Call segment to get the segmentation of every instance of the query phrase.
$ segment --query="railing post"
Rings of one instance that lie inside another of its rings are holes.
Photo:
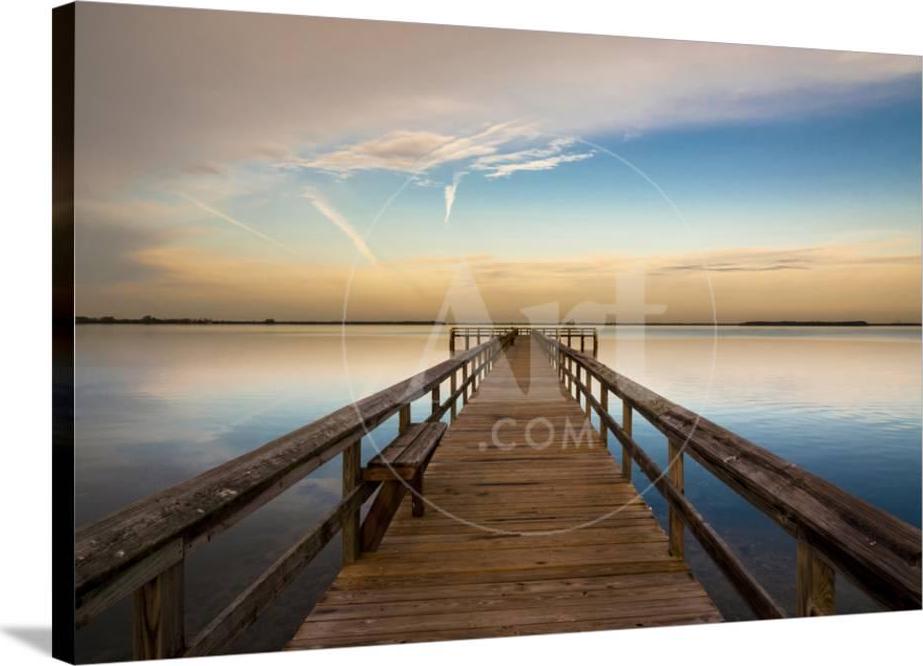
[[[585,336],[582,332],[580,335],[580,351],[583,352],[585,351]]]
[[[587,419],[590,419],[591,411],[591,403],[590,398],[592,395],[592,377],[587,369],[586,374],[586,384],[585,407],[585,411]]]
[[[622,429],[629,438],[632,436],[632,409],[630,404],[622,397]],[[632,459],[629,450],[624,444],[622,447],[622,475],[629,482],[632,476]]]
[[[822,560],[816,550],[800,539],[797,543],[796,580],[796,612],[798,616],[813,616],[833,614],[835,609],[835,572],[827,563]]]
[[[170,658],[180,656],[185,649],[184,614],[184,562],[180,561],[163,572],[134,592],[133,621],[133,654],[135,660]]]
[[[451,422],[455,421],[457,417],[457,396],[455,395],[457,388],[457,368],[452,371],[450,378],[450,384],[451,404],[450,410],[451,418]]]
[[[450,357],[454,357],[455,353],[455,329],[451,329],[449,336],[449,345]]]
[[[593,347],[592,354],[594,359],[598,358],[598,332],[595,328],[593,331]]]
[[[576,376],[575,387],[575,398],[578,404],[580,404],[581,392],[581,382],[582,366],[578,363],[575,362],[576,369],[575,372]]]
[[[465,331],[465,349],[466,351],[470,349],[470,337],[469,332],[466,328]]]
[[[432,389],[431,400],[431,404],[432,416],[436,417],[440,409],[441,404],[440,393],[440,385],[438,384]]]
[[[600,416],[600,437],[605,448],[608,444],[606,421],[603,415],[604,414],[608,413],[608,388],[601,381],[600,388],[601,393],[600,398],[601,413]]]
[[[402,434],[406,432],[410,424],[411,412],[411,405],[408,403],[402,405],[399,412],[399,434]]]
[[[463,387],[462,396],[462,407],[466,406],[467,403],[469,387],[468,383],[469,373],[468,368],[468,364],[466,361],[462,366],[462,383]]]
[[[344,500],[361,482],[361,439],[358,439],[343,450],[342,465],[342,496]],[[360,507],[356,506],[355,510],[344,516],[342,525],[343,557],[344,564],[349,564],[354,562],[358,559],[360,551]]]
[[[684,494],[684,459],[682,446],[671,438],[668,442],[668,480],[680,494]],[[668,515],[670,552],[672,556],[680,559],[684,559],[684,525],[679,513],[674,508],[672,504],[668,502]]]

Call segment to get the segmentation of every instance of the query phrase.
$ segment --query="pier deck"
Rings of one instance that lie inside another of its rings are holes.
[[[447,431],[425,475],[426,514],[412,518],[408,493],[376,552],[366,552],[344,568],[286,647],[293,649],[562,632],[721,621],[720,614],[682,558],[670,556],[668,538],[587,419],[583,408],[565,391],[555,371],[529,337],[506,349]]]

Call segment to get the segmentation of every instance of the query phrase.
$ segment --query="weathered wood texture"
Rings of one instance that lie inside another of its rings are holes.
[[[362,479],[361,458],[361,445],[359,439],[345,449],[342,458],[342,492],[344,500],[350,497],[351,493],[360,485]],[[360,518],[360,507],[357,506],[344,515],[342,522],[342,554],[344,563],[350,563],[356,560],[359,554],[360,548],[359,522]]]
[[[184,564],[181,562],[172,566],[134,592],[133,617],[133,657],[140,660],[168,658],[179,656],[185,648],[184,615]]]
[[[76,534],[76,596],[78,617],[83,622],[132,591],[125,583],[149,580],[171,565],[170,558],[162,556],[166,548],[170,553],[178,540],[186,551],[236,523],[348,447],[366,432],[379,424],[477,358],[493,352],[501,343],[495,338],[428,369],[189,480],[137,502],[91,525],[80,528]]]
[[[426,465],[433,454],[447,428],[446,424],[439,422],[429,422],[410,425],[406,431],[389,444],[370,460],[363,471],[364,480],[388,481],[398,478],[412,480],[420,468]]]
[[[798,615],[803,616],[829,615],[835,612],[835,577],[833,569],[822,560],[814,549],[803,542],[799,542],[797,546],[796,569],[796,600]]]
[[[362,526],[361,542],[362,550],[372,552],[377,549],[405,494],[411,490],[412,516],[419,517],[424,514],[423,487],[423,475],[427,466],[447,428],[443,422],[428,422],[420,424],[409,424],[399,436],[369,461],[363,472],[363,480],[384,482]]]
[[[319,525],[292,546],[198,633],[183,656],[203,656],[217,653],[257,619],[259,615],[327,544],[341,528],[341,524],[358,510],[378,484],[366,483],[353,488],[338,506],[331,511]]]
[[[376,553],[363,553],[357,562],[346,566],[290,642],[290,649],[344,645],[375,644],[719,621],[721,616],[685,563],[668,555],[668,539],[635,489],[621,476],[619,468],[575,401],[564,394],[556,372],[528,340],[521,338],[496,359],[494,367],[446,433],[426,472],[426,497],[435,505],[421,518],[412,518],[409,500],[403,502]]]
[[[631,407],[623,403],[623,422],[619,425],[611,415],[603,410],[599,402],[591,396],[587,399],[623,446],[622,473],[631,470],[631,462],[633,458],[655,488],[665,497],[671,510],[672,520],[679,519],[680,524],[685,523],[711,558],[723,572],[759,618],[778,618],[786,616],[784,611],[747,569],[726,543],[688,500],[681,491],[632,438],[629,434],[631,426]],[[574,375],[565,368],[565,376],[572,379]],[[555,356],[553,348],[551,356]]]
[[[815,548],[825,561],[850,578],[853,582],[885,607],[896,609],[919,609],[921,605],[921,531],[724,428],[619,374],[585,354],[561,347],[553,351],[582,366],[671,440],[681,443],[682,450],[798,539]],[[611,421],[610,426],[629,451],[637,449],[623,430]],[[553,343],[545,339],[545,346]]]

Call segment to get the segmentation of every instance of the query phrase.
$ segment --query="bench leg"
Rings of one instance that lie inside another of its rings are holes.
[[[414,477],[410,484],[414,492],[412,494],[412,517],[421,517],[424,515],[425,503],[423,500],[423,470],[421,469]]]
[[[384,481],[362,525],[361,534],[362,552],[373,552],[377,550],[394,515],[398,509],[406,491],[404,483],[397,481]]]

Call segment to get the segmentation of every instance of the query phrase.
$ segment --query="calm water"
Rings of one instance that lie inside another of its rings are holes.
[[[76,509],[78,526],[91,522],[132,501],[186,479],[447,357],[447,337],[427,327],[356,326],[343,339],[339,326],[79,326],[76,333]],[[921,349],[919,328],[722,328],[658,327],[645,329],[603,329],[600,339],[600,360],[669,397],[911,523],[921,525]],[[194,634],[337,501],[341,488],[338,458],[192,555],[187,562],[187,632]],[[776,598],[791,608],[794,594],[794,541],[690,460],[686,472],[686,493]],[[340,545],[336,539],[265,615],[233,647],[232,651],[273,650],[283,644],[337,571]],[[123,659],[130,655],[129,603],[124,601],[78,633],[78,656],[83,662]],[[689,562],[728,618],[743,619],[751,615],[689,536]],[[667,454],[663,436],[638,418],[635,424],[636,439],[663,465]],[[838,577],[838,611],[874,611],[876,607]],[[666,509],[655,490],[645,494],[662,522]],[[393,437],[397,423],[389,423],[374,433],[380,445]],[[373,445],[364,441],[364,459],[372,455]],[[636,473],[636,485],[644,492],[643,476]],[[416,407],[425,414],[425,398]]]

